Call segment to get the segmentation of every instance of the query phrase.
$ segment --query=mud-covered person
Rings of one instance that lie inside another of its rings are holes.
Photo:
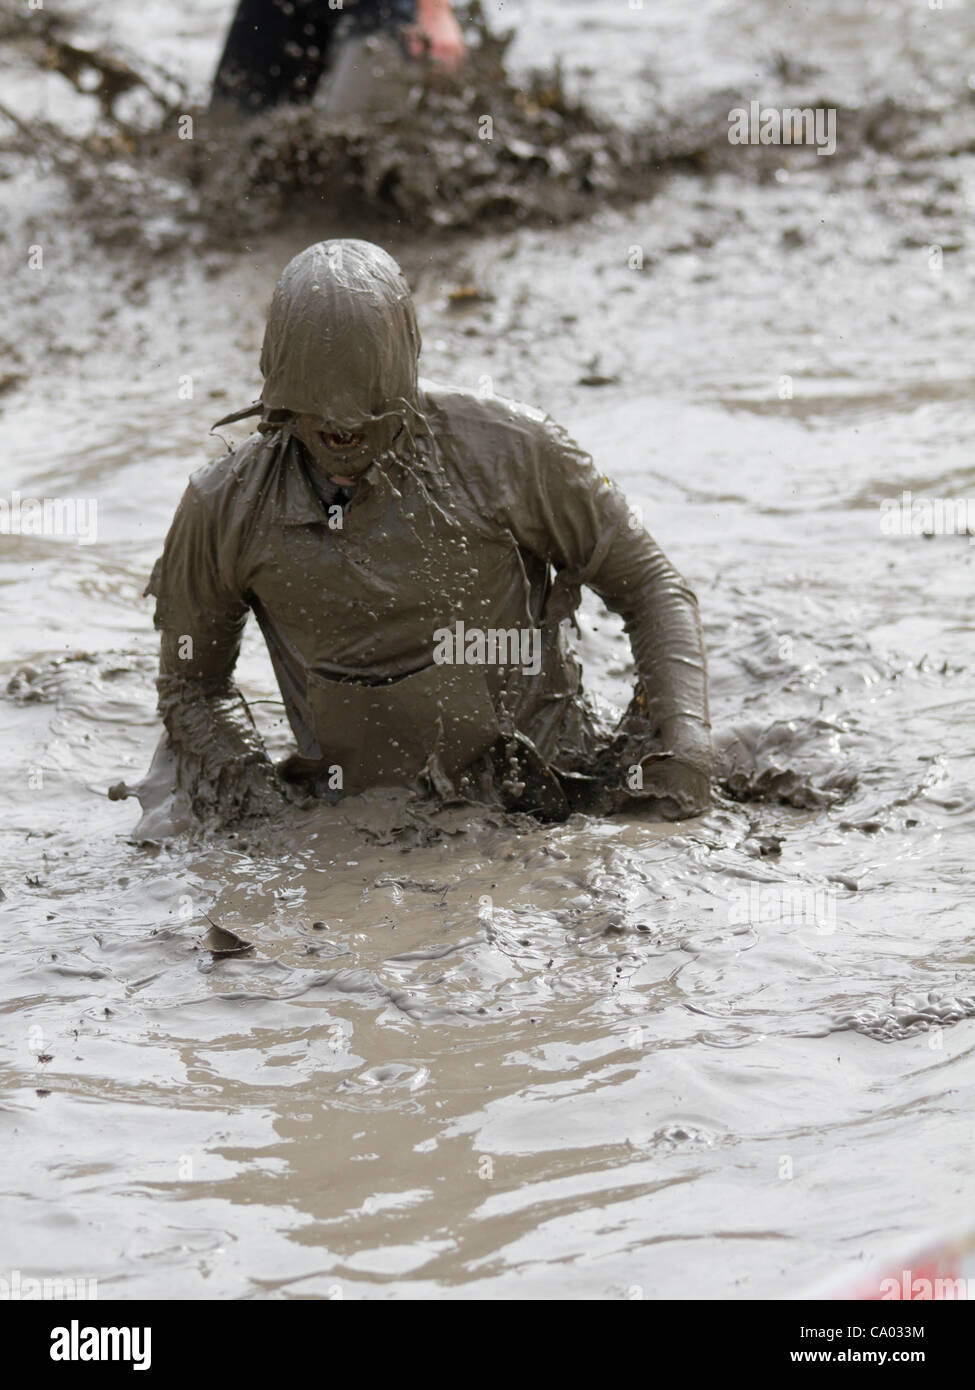
[[[260,415],[257,431],[235,451],[192,475],[150,582],[161,640],[159,707],[167,732],[140,797],[150,810],[167,778],[193,816],[227,825],[300,795],[349,795],[377,785],[411,786],[446,799],[469,798],[560,820],[577,808],[607,812],[644,805],[668,819],[695,815],[708,807],[712,761],[705,661],[695,596],[630,510],[624,496],[550,418],[524,404],[418,381],[420,338],[411,293],[396,263],[379,247],[359,240],[334,240],[311,246],[287,265],[273,296],[262,349],[260,402],[222,422]],[[568,630],[584,584],[624,620],[638,677],[633,703],[616,729],[601,727],[584,693]],[[232,678],[248,613],[260,624],[298,748],[275,768]]]

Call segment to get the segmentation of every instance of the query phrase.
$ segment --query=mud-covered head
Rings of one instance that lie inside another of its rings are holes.
[[[262,399],[266,411],[289,411],[294,418],[292,428],[320,463],[336,472],[351,475],[364,470],[378,454],[389,448],[416,408],[417,376],[420,336],[410,290],[396,262],[380,247],[362,240],[336,239],[317,243],[296,256],[284,270],[273,295],[261,353]]]

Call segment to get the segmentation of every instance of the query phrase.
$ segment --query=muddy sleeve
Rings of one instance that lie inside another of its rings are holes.
[[[696,596],[636,517],[620,490],[595,468],[591,459],[550,419],[537,430],[511,495],[506,520],[519,544],[551,563],[557,572],[550,611],[555,617],[573,611],[582,585],[590,587],[609,608],[623,617],[645,703],[641,711],[654,737],[702,766],[711,767],[706,663]]]
[[[192,481],[181,500],[165,543],[164,550],[153,571],[147,591],[156,597],[155,626],[162,632],[160,675],[227,684],[235,666],[248,610],[236,574],[234,544],[226,528],[221,526],[220,507],[202,496]]]
[[[264,747],[246,703],[231,681],[249,608],[237,577],[238,543],[217,499],[205,498],[191,481],[180,504],[147,591],[157,596],[155,623],[161,632],[159,710],[175,755],[178,785],[187,792],[196,815],[219,814],[226,822],[266,803],[274,782]]]

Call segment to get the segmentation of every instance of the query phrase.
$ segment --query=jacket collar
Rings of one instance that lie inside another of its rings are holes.
[[[279,458],[277,502],[275,520],[282,525],[299,525],[327,521],[327,512],[308,478],[299,452],[300,446],[293,436],[283,434]]]
[[[308,475],[303,457],[303,449],[299,441],[292,435],[284,433],[280,444],[279,469],[279,486],[277,498],[275,521],[283,525],[301,525],[315,523],[324,523],[329,520],[326,504],[321,500]],[[378,466],[374,462],[362,475],[363,481],[369,481]]]

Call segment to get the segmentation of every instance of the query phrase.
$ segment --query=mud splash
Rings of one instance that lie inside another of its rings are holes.
[[[181,234],[231,241],[273,228],[282,218],[317,211],[355,223],[363,216],[417,227],[458,228],[540,221],[559,223],[587,214],[602,203],[644,197],[664,172],[691,166],[702,156],[708,122],[664,120],[654,132],[624,130],[567,97],[557,66],[516,84],[505,71],[505,54],[512,36],[491,31],[477,2],[469,13],[470,56],[461,79],[418,68],[401,110],[369,119],[334,120],[316,105],[279,108],[252,121],[216,116],[193,106],[172,75],[139,71],[117,55],[78,48],[69,20],[45,13],[42,32],[8,14],[4,24],[11,37],[29,42],[28,51],[78,85],[86,59],[99,106],[99,121],[90,136],[65,142],[63,133],[42,120],[17,128],[19,148],[28,148],[66,177],[86,219],[102,240],[123,240],[150,222],[180,224]],[[126,120],[123,98],[135,88],[148,98],[148,111]]]
[[[279,108],[251,121],[214,115],[196,106],[175,75],[77,42],[71,20],[45,10],[38,26],[6,11],[4,29],[34,61],[55,69],[96,101],[99,115],[88,135],[67,139],[64,129],[39,117],[24,125],[5,107],[14,134],[7,148],[26,153],[67,180],[77,212],[96,241],[113,246],[147,238],[156,250],[186,248],[187,243],[224,245],[272,231],[289,219],[323,217],[332,229],[395,226],[418,230],[503,229],[519,225],[560,224],[652,196],[664,179],[683,173],[712,174],[732,168],[739,177],[768,181],[782,165],[782,151],[777,145],[729,145],[729,110],[748,105],[748,93],[732,88],[699,96],[693,108],[656,105],[651,123],[619,124],[568,95],[558,65],[513,79],[505,67],[513,32],[497,33],[486,24],[480,2],[469,9],[470,58],[461,79],[419,70],[396,113],[337,121],[316,105]],[[970,136],[955,107],[934,96],[882,95],[854,107],[819,88],[819,70],[778,55],[769,60],[764,88],[783,105],[833,109],[842,137],[838,159],[896,150],[900,161],[963,152]],[[796,145],[788,150],[792,166],[816,167],[816,149]]]

